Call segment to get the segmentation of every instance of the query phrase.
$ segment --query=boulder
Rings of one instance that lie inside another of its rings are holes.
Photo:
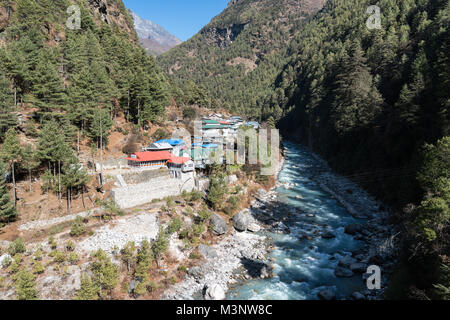
[[[365,296],[359,292],[355,292],[351,295],[352,299],[359,301],[364,300],[366,300]]]
[[[258,224],[254,223],[250,223],[248,226],[248,231],[256,233],[260,231],[261,231],[261,227]]]
[[[335,269],[334,273],[336,277],[345,278],[349,278],[353,276],[354,274],[350,269],[339,266]]]
[[[331,232],[326,232],[322,234],[321,237],[325,239],[332,239],[336,238],[336,235]]]
[[[204,273],[202,268],[200,267],[194,267],[190,269],[189,268],[188,273],[187,271],[188,275],[192,277],[196,280],[198,281],[199,280],[203,277]]]
[[[367,270],[368,265],[364,263],[354,263],[350,265],[350,270],[355,273],[362,274],[366,272]]]
[[[258,190],[257,193],[257,197],[260,198],[264,198],[268,196],[268,192],[264,189],[262,188]]]
[[[337,299],[334,291],[330,289],[326,289],[324,290],[323,290],[318,293],[318,297],[322,300],[328,301]]]
[[[220,216],[216,214],[213,214],[210,221],[213,231],[216,235],[223,235],[229,232],[227,231],[229,230],[227,222]]]
[[[218,257],[218,255],[216,251],[212,248],[203,244],[198,247],[199,252],[206,258],[213,259]]]
[[[221,285],[217,284],[213,284],[209,285],[205,285],[204,294],[204,299],[207,300],[225,300],[226,298],[225,292]]]
[[[243,232],[247,231],[249,223],[249,217],[247,212],[245,211],[243,211],[237,214],[233,217],[234,227],[237,231]]]
[[[356,260],[350,256],[345,256],[345,257],[339,260],[339,266],[346,268],[347,268],[351,267],[349,266],[356,262]]]
[[[362,225],[358,224],[350,224],[345,227],[345,233],[351,235],[355,235],[361,231],[362,229]]]

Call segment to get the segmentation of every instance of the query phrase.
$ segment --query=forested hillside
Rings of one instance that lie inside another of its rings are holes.
[[[156,63],[139,44],[132,19],[121,0],[106,1],[100,0],[58,1],[42,0],[0,1],[0,160],[0,171],[13,185],[13,199],[4,185],[0,191],[0,227],[18,217],[17,181],[29,180],[29,190],[32,194],[33,173],[39,173],[39,182],[44,193],[58,195],[59,204],[63,196],[67,197],[67,210],[70,214],[73,193],[84,194],[91,179],[80,164],[87,165],[86,153],[92,157],[108,147],[108,140],[114,129],[122,131],[125,125],[116,119],[125,119],[136,132],[143,127],[148,127],[151,122],[165,120],[165,109],[169,104],[169,85]],[[78,27],[72,19],[77,10],[67,10],[72,5],[78,5],[81,23]],[[68,21],[74,26],[69,28]]]
[[[93,119],[102,113],[105,119],[111,119],[119,112],[124,112],[130,121],[143,124],[163,116],[165,108],[168,103],[167,85],[164,77],[158,69],[153,58],[146,55],[145,51],[139,46],[132,19],[121,1],[85,0],[75,1],[20,0],[16,1],[1,1],[0,6],[0,68],[1,72],[0,87],[1,100],[3,110],[0,130],[3,135],[16,119],[17,112],[24,109],[34,111],[34,119],[45,120],[55,116],[60,121],[65,121],[91,135],[95,135],[96,128]],[[81,29],[70,30],[66,26],[66,22],[72,14],[65,12],[71,4],[79,4],[81,11]]]
[[[213,99],[212,106],[222,106],[278,125],[284,135],[302,142],[324,156],[334,168],[365,187],[381,199],[395,208],[397,223],[404,226],[405,254],[403,266],[393,290],[398,297],[408,293],[418,298],[431,297],[448,297],[448,272],[438,272],[441,263],[447,264],[450,196],[449,191],[449,136],[450,20],[450,3],[445,0],[387,0],[371,1],[349,0],[329,0],[319,13],[306,17],[299,16],[305,6],[304,1],[249,1],[243,0],[231,5],[191,40],[162,56],[159,60],[167,72],[175,81],[184,82],[191,76]],[[377,5],[381,10],[381,29],[369,29],[366,24],[369,16],[366,9],[371,5]],[[438,282],[444,283],[436,293],[431,284]],[[319,0],[314,7],[322,5]]]
[[[189,81],[194,81],[208,95],[208,99],[203,99],[201,105],[207,107],[224,107],[237,112],[259,117],[263,107],[261,101],[273,91],[272,85],[283,65],[287,63],[286,49],[292,38],[294,31],[300,29],[302,22],[309,13],[314,12],[321,8],[326,0],[241,0],[230,3],[227,9],[215,18],[196,35],[189,40],[157,58],[162,67],[180,87],[193,86]]]

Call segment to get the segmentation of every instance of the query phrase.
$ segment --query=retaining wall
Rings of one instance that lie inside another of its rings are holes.
[[[125,186],[127,187],[116,188],[111,191],[112,196],[118,206],[123,209],[131,208],[146,204],[151,202],[155,199],[162,199],[171,196],[179,196],[184,191],[191,192],[196,188],[195,183],[195,177],[193,172],[188,173],[183,173],[181,179],[174,179],[169,176],[165,176],[154,178],[146,182]]]

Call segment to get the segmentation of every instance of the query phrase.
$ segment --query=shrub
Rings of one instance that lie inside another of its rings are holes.
[[[75,250],[75,245],[70,239],[66,244],[66,250],[70,252]]]
[[[168,248],[168,241],[166,233],[161,229],[160,228],[156,241],[153,242],[152,246],[152,250],[157,263],[158,264],[159,264],[159,260],[167,250]]]
[[[190,196],[190,200],[191,202],[195,202],[201,200],[203,196],[203,193],[199,191],[194,190],[194,191],[191,192]]]
[[[190,107],[185,107],[183,111],[183,118],[186,119],[194,119],[196,116],[196,110],[194,108]]]
[[[43,257],[43,251],[41,247],[40,247],[35,251],[34,256],[34,260],[39,261],[41,261]]]
[[[70,252],[72,253],[69,253],[68,258],[69,263],[73,265],[78,263],[79,259],[80,261],[78,254],[74,252]]]
[[[195,237],[200,237],[206,230],[205,226],[203,224],[199,224],[197,225],[193,225],[192,228],[192,232]]]
[[[183,225],[183,224],[182,220],[178,217],[174,219],[173,219],[168,226],[166,230],[166,232],[170,235],[179,231],[180,231]]]
[[[156,131],[152,136],[152,138],[158,141],[158,140],[165,139],[169,137],[169,133],[166,131],[160,128],[156,130]]]
[[[187,271],[187,267],[183,265],[179,266],[177,270],[181,273],[186,273]]]
[[[111,262],[107,255],[103,250],[99,249],[99,250],[93,253],[92,257],[96,259],[90,264],[90,268],[93,273],[93,277],[92,280],[96,287],[100,288],[100,294],[103,295],[106,293],[110,292],[116,287],[119,282],[119,270],[117,266]]]
[[[192,252],[189,257],[189,259],[196,260],[201,258],[200,254],[195,252]]]
[[[50,244],[51,249],[55,250],[57,247],[57,243],[53,236],[51,236],[48,241],[49,246]]]
[[[167,197],[166,202],[167,207],[170,208],[174,207],[175,204],[173,198],[171,197]]]
[[[44,268],[41,262],[39,261],[35,261],[33,264],[33,274],[42,274],[44,272]]]
[[[22,262],[23,257],[19,254],[17,254],[14,258],[12,262],[9,266],[7,271],[8,271],[9,274],[14,274],[16,273],[20,270],[20,266]]]
[[[211,217],[212,213],[206,208],[201,208],[203,209],[199,211],[198,216],[199,214],[199,219],[203,222],[208,221]]]
[[[53,261],[56,263],[60,264],[64,263],[67,259],[67,257],[65,253],[64,252],[60,252],[58,250],[55,254]]]
[[[11,256],[15,256],[16,254],[25,253],[26,249],[24,242],[22,238],[18,238],[15,240],[9,245],[8,250],[8,254]]]
[[[133,292],[136,296],[140,296],[145,294],[147,291],[147,287],[145,283],[139,282],[138,283],[135,288]]]
[[[70,235],[74,237],[76,237],[80,236],[86,232],[86,228],[84,224],[83,220],[81,217],[77,217],[73,222],[71,228]]]
[[[17,297],[18,300],[35,300],[37,297],[37,291],[35,288],[35,276],[31,273],[25,270],[20,270],[14,278]]]
[[[76,297],[74,298],[77,300],[84,300],[82,301],[91,300],[98,300],[99,298],[100,289],[92,280],[88,275],[84,274],[81,280],[81,286],[77,293]]]

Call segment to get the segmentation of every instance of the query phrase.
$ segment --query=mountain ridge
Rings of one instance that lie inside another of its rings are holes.
[[[156,56],[157,55],[161,54],[182,43],[180,39],[173,35],[161,26],[149,20],[141,18],[138,14],[130,10],[129,11],[130,15],[132,16],[134,21],[134,25],[142,46],[150,53]]]

